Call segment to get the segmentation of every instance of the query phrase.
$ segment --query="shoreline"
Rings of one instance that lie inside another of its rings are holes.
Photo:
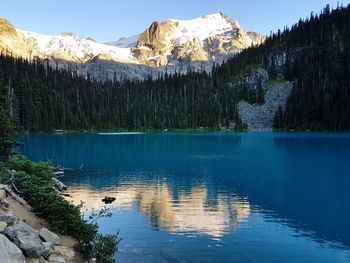
[[[53,131],[41,131],[27,132],[19,131],[15,132],[15,136],[20,135],[28,136],[31,135],[36,134],[63,135],[70,134],[68,135],[77,134],[97,134],[106,135],[116,133],[120,133],[131,134],[135,133],[140,134],[159,133],[163,134],[190,133],[211,133],[234,134],[254,134],[252,133],[259,134],[267,133],[278,134],[295,134],[299,133],[312,134],[349,134],[350,131],[323,131],[301,130],[244,130],[240,131],[228,130],[209,130],[203,129],[205,130],[192,129],[194,130],[170,130],[166,131],[160,130],[92,130],[88,131],[80,130],[68,130],[61,133],[57,133]]]
[[[0,199],[1,203],[0,210],[0,216],[4,217],[4,216],[12,213],[16,221],[11,223],[7,222],[6,228],[2,231],[0,231],[0,235],[4,235],[7,228],[17,224],[25,224],[32,228],[38,236],[42,229],[49,229],[50,227],[46,220],[37,216],[30,208],[31,208],[22,198],[17,195],[6,185],[0,184]],[[22,251],[25,257],[25,262],[50,262],[83,263],[85,262],[81,256],[75,251],[75,247],[79,242],[72,237],[49,231],[58,237],[61,244],[51,244],[46,257],[32,257],[27,255],[26,251]],[[46,245],[42,237],[40,237],[44,245]]]

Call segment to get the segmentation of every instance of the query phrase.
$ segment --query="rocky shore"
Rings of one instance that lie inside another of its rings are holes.
[[[84,261],[74,249],[76,242],[72,237],[60,235],[49,230],[49,226],[46,221],[38,217],[30,210],[30,206],[22,199],[15,194],[7,185],[0,185],[0,254],[2,263],[42,263],[46,262],[55,263],[83,263]]]

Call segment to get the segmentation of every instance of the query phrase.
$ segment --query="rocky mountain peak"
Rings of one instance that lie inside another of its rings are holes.
[[[62,32],[58,35],[66,37],[70,37],[74,38],[77,36],[72,32]]]
[[[0,17],[0,34],[2,35],[6,35],[10,36],[12,35],[16,35],[16,30],[14,26],[7,20]]]
[[[166,21],[160,24],[158,21],[154,21],[149,28],[144,31],[140,36],[138,41],[136,47],[140,47],[145,46],[149,47],[153,49],[160,49],[165,45],[167,41],[167,37],[173,32],[177,25],[177,23],[169,20]]]

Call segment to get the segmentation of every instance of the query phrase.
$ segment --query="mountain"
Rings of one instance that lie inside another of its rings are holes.
[[[8,21],[0,18],[0,50],[6,50],[13,55],[29,59],[37,58],[50,60],[51,64],[66,67],[76,68],[78,72],[99,79],[111,78],[124,79],[144,79],[150,75],[156,77],[166,72],[172,73],[177,72],[185,73],[191,70],[205,70],[210,71],[214,63],[221,63],[231,56],[250,46],[262,43],[266,38],[258,33],[246,32],[237,21],[233,20],[221,13],[201,17],[191,20],[177,20],[171,19],[161,23],[155,21],[143,33],[127,38],[122,38],[117,41],[104,44],[98,43],[91,38],[80,37],[72,33],[62,33],[58,35],[44,35],[17,29]]]
[[[48,131],[56,129],[86,130],[93,129],[103,130],[168,129],[224,129],[239,130],[247,128],[253,130],[269,130],[273,128],[285,130],[315,130],[350,131],[350,5],[332,10],[327,6],[321,14],[314,15],[268,37],[262,45],[245,49],[222,64],[214,66],[210,73],[192,71],[185,74],[166,74],[162,78],[120,82],[108,81],[97,82],[76,74],[75,69],[59,70],[47,66],[44,60],[30,61],[0,53],[0,108],[3,107],[13,122],[29,131]],[[155,37],[157,31],[148,30],[144,36],[139,36],[134,49],[140,49],[147,44],[151,50],[154,40],[163,39]],[[3,22],[0,29],[8,35],[17,35],[17,30]],[[130,70],[127,64],[120,64],[125,65],[125,70]],[[101,62],[96,62],[102,69]]]

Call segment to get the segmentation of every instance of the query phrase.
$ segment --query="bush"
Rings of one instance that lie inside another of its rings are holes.
[[[7,168],[17,170],[16,179],[16,184],[23,197],[34,209],[36,213],[46,220],[50,225],[52,229],[62,234],[67,234],[77,239],[79,243],[78,249],[85,259],[96,257],[101,262],[113,262],[113,254],[116,252],[119,241],[116,236],[104,236],[97,234],[98,227],[95,221],[87,222],[81,214],[80,207],[70,203],[57,193],[54,189],[52,180],[53,174],[52,166],[48,163],[36,163],[32,162],[22,155],[14,155],[8,160]],[[97,214],[99,218],[105,211]]]
[[[45,218],[53,229],[63,234],[68,234],[72,236],[82,243],[92,240],[96,234],[97,230],[97,224],[87,224],[82,218],[80,212],[79,207],[73,205],[63,198],[62,196],[58,195],[54,189],[51,181],[45,181],[41,179],[41,177],[34,175],[30,175],[24,171],[17,172],[18,187],[23,193],[23,197],[34,207],[35,211],[41,215],[41,217]]]
[[[116,235],[105,235],[105,236],[98,234],[95,239],[94,242],[94,252],[96,259],[98,263],[110,263],[114,262],[113,257],[113,255],[117,252],[118,248],[118,244],[120,240],[118,238]]]
[[[0,162],[0,183],[3,184],[7,182],[10,178],[11,176],[10,172],[3,162]]]
[[[52,177],[54,176],[53,172],[52,164],[45,162],[33,162],[29,160],[24,156],[19,154],[14,154],[16,155],[12,155],[7,164],[10,170],[11,169],[18,171],[23,171],[31,175],[34,175],[38,177],[43,180],[48,181],[51,183]]]

